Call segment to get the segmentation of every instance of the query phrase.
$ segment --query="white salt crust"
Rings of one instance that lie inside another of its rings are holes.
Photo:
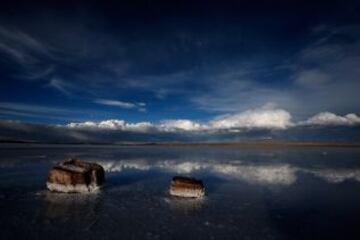
[[[170,188],[170,195],[180,197],[195,198],[199,198],[203,197],[205,193],[204,189],[195,190],[193,189],[174,189]]]
[[[97,185],[91,185],[93,184],[88,185],[84,184],[68,185],[53,183],[47,182],[46,184],[48,189],[51,191],[62,192],[68,193],[75,192],[82,193],[93,192],[97,191],[100,187]]]
[[[81,167],[68,164],[60,164],[59,166],[67,170],[69,170],[81,173],[85,171],[84,167]]]

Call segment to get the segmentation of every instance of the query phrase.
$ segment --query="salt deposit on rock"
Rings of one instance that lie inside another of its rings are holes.
[[[96,190],[104,183],[105,173],[103,167],[98,164],[80,161],[80,160],[71,159],[62,162],[53,167],[49,172],[47,182],[47,187],[50,191],[65,192],[91,192]]]
[[[205,189],[203,184],[201,180],[198,180],[194,178],[188,177],[182,177],[176,176],[175,178],[174,176],[170,184],[170,195],[179,197],[194,198],[198,198],[203,197],[205,193]]]

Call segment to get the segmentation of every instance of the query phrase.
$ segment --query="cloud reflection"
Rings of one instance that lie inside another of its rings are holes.
[[[340,183],[349,180],[359,181],[360,183],[360,169],[340,169],[336,170],[332,169],[323,169],[321,170],[309,170],[307,171],[315,176],[327,181],[327,182],[332,183]]]
[[[214,161],[200,161],[196,162],[192,161],[179,162],[174,160],[170,160],[151,162],[143,160],[131,160],[129,161],[126,160],[122,161],[116,161],[100,162],[107,172],[120,172],[125,169],[148,170],[161,170],[181,174],[190,174],[195,172],[204,171],[208,172],[210,174],[225,178],[234,178],[247,181],[247,182],[261,184],[267,184],[290,185],[296,181],[296,169],[287,164],[267,165],[254,165],[244,164],[240,162],[222,163],[217,163]]]
[[[173,160],[149,161],[142,159],[131,159],[133,160],[109,161],[98,162],[103,166],[107,172],[120,172],[126,170],[135,170],[146,171],[157,170],[179,174],[192,174],[206,171],[206,173],[217,177],[241,180],[254,184],[265,185],[277,185],[288,186],[294,184],[297,180],[297,175],[300,173],[310,174],[329,183],[339,183],[348,180],[360,181],[360,169],[332,169],[328,168],[322,169],[311,169],[293,166],[289,164],[275,163],[277,164],[251,164],[238,161],[232,161],[221,163],[217,161],[181,161]]]

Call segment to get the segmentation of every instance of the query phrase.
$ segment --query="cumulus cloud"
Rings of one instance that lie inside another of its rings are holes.
[[[190,120],[184,119],[181,119],[177,120],[166,120],[162,121],[159,127],[161,130],[173,132],[172,131],[184,130],[182,131],[197,131],[207,129],[207,126],[204,125]]]
[[[72,128],[103,129],[131,131],[147,131],[155,129],[160,132],[174,132],[183,131],[192,132],[207,131],[228,130],[232,132],[235,129],[271,129],[278,130],[285,129],[294,125],[291,121],[291,114],[282,109],[275,109],[267,107],[260,108],[246,111],[237,114],[220,116],[206,123],[201,123],[187,119],[180,119],[164,120],[157,124],[153,124],[148,122],[128,123],[122,120],[116,120],[116,119],[97,122],[87,121],[89,122],[71,123],[66,126]]]
[[[316,125],[329,126],[333,126],[337,125],[342,126],[351,126],[360,124],[360,117],[353,113],[341,116],[328,112],[323,112],[315,115],[306,120],[295,123],[291,121],[291,114],[287,111],[283,109],[279,109],[265,106],[265,107],[249,110],[235,114],[222,115],[213,119],[208,122],[202,123],[186,119],[181,119],[163,120],[158,124],[147,122],[130,123],[123,120],[114,119],[96,122],[92,121],[73,123],[67,124],[66,127],[74,129],[83,129],[102,130],[100,129],[117,130],[135,132],[149,132],[153,131],[160,132],[210,132],[215,133],[219,131],[227,131],[233,133],[241,133],[241,130],[263,129],[264,130],[284,130],[298,126],[311,126]]]
[[[119,120],[111,119],[113,120],[108,120],[97,122],[90,121],[77,123],[70,123],[66,125],[66,127],[74,129],[90,129],[94,130],[98,129],[117,130],[125,131],[140,132],[147,132],[153,129],[154,128],[153,124],[147,122],[129,123],[123,120]]]
[[[177,119],[160,121],[157,123],[144,121],[140,122],[129,122],[119,119],[112,119],[100,121],[87,121],[71,122],[67,124],[36,124],[8,121],[0,121],[0,140],[17,140],[45,142],[79,142],[114,143],[124,141],[140,142],[175,141],[192,142],[215,141],[234,141],[246,139],[262,139],[267,138],[297,140],[359,140],[359,129],[354,126],[360,126],[360,117],[356,114],[352,113],[342,116],[327,112],[317,114],[304,121],[292,122],[291,114],[283,109],[267,106],[261,108],[253,109],[234,114],[223,115],[206,122],[200,122],[188,119]],[[8,115],[10,110],[20,114],[61,114],[66,115],[70,111],[65,109],[53,109],[45,107],[10,103],[0,103],[0,117],[3,111]],[[317,128],[312,128],[307,126],[322,126]]]
[[[275,109],[259,108],[261,109],[248,110],[237,114],[227,115],[222,116],[210,122],[211,127],[217,129],[221,129],[244,128],[249,129],[253,128],[274,129],[285,129],[288,127],[293,125],[291,121],[291,117],[290,113],[282,109]]]
[[[205,126],[190,120],[167,120],[161,121],[161,123],[157,125],[149,122],[130,123],[123,120],[112,119],[110,120],[100,121],[96,122],[92,121],[81,122],[77,122],[67,124],[66,127],[74,129],[86,129],[99,130],[103,129],[112,130],[117,130],[135,132],[146,132],[153,131],[166,132],[189,131],[197,131],[205,129]]]
[[[351,126],[360,124],[360,117],[357,115],[353,113],[347,114],[343,116],[337,115],[333,113],[327,112],[322,112],[317,114],[305,121],[299,123],[299,125],[332,125],[337,126],[335,125],[342,126]]]

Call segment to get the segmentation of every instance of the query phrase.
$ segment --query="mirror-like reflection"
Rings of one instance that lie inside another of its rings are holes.
[[[360,209],[358,203],[360,199],[360,149],[247,149],[196,147],[182,148],[147,147],[41,146],[35,147],[19,148],[0,148],[0,206],[2,213],[0,217],[1,239],[31,238],[74,239],[214,239],[314,239],[342,239],[346,235],[360,234],[357,226]],[[45,188],[46,176],[52,165],[69,157],[76,157],[86,161],[93,161],[102,165],[106,170],[106,185],[98,194],[65,194],[48,192]],[[206,196],[202,199],[183,199],[170,197],[168,191],[170,181],[173,175],[189,175],[203,180],[206,190]]]
[[[183,199],[175,197],[167,197],[163,199],[169,206],[170,209],[173,213],[181,215],[198,215],[203,210],[206,203],[206,199],[202,198],[203,199]]]
[[[254,184],[292,185],[296,182],[298,173],[307,173],[320,178],[330,183],[337,183],[350,180],[360,181],[360,169],[332,169],[328,168],[320,169],[316,169],[296,167],[289,164],[269,164],[263,165],[247,163],[239,160],[231,161],[227,161],[223,163],[215,160],[211,161],[183,161],[175,160],[153,161],[147,161],[144,159],[132,159],[134,160],[104,161],[96,161],[103,166],[107,172],[120,172],[128,170],[151,171],[159,170],[179,174],[195,174],[199,172],[204,172],[209,175],[214,175],[218,177],[230,178],[244,180]]]
[[[206,174],[213,175],[220,177],[236,178],[248,181],[252,183],[289,185],[296,181],[296,169],[287,164],[259,165],[255,165],[245,164],[240,161],[233,161],[225,163],[220,163],[216,161],[188,161],[170,160],[158,161],[134,160],[129,161],[125,160],[115,161],[102,161],[98,162],[105,168],[105,171],[112,172],[121,172],[130,169],[134,169],[142,171],[152,171],[159,170],[176,174],[183,174],[187,175],[194,174],[198,172],[202,172]]]
[[[83,194],[73,194],[59,193],[47,191],[44,191],[42,195],[47,206],[46,215],[48,218],[53,219],[70,218],[79,222],[84,222],[85,215],[87,219],[96,219],[98,210],[102,200],[101,195],[96,193],[92,194],[91,193]]]

